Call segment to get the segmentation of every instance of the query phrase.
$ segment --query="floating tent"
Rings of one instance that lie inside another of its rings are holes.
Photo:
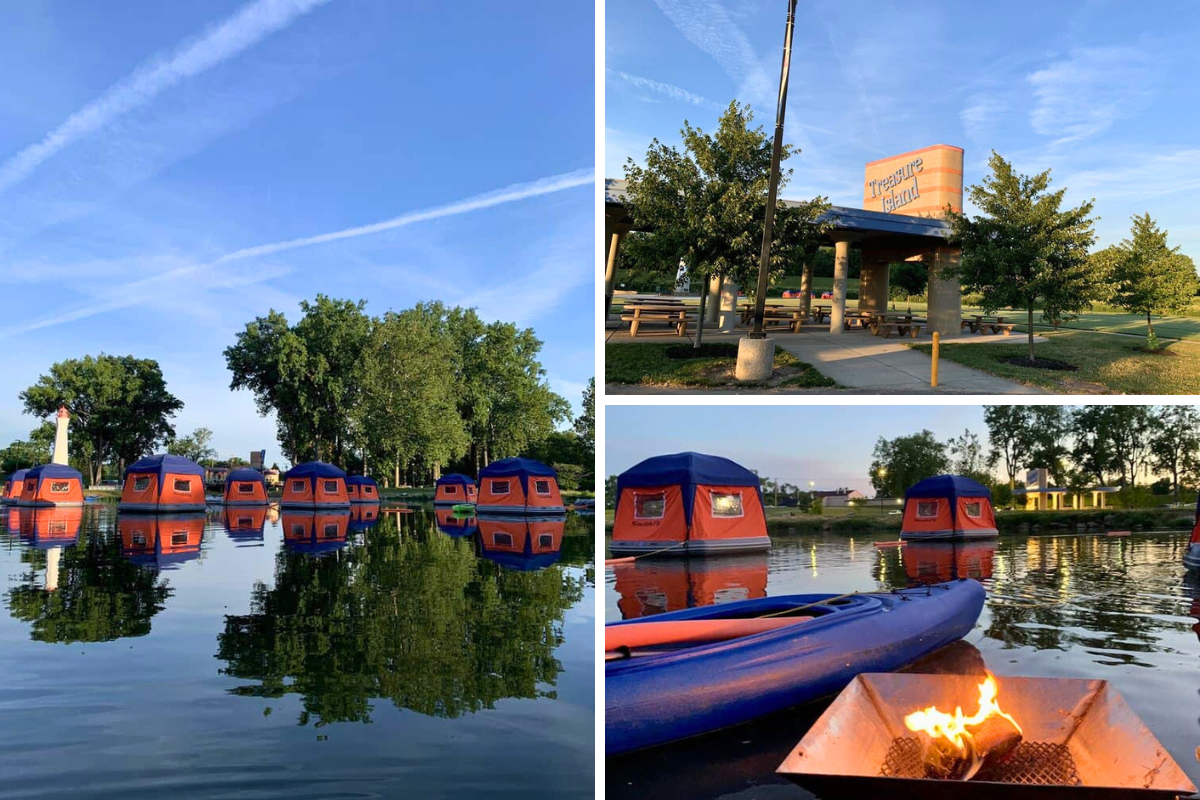
[[[996,541],[971,541],[912,541],[903,548],[902,557],[908,588],[964,578],[980,580],[992,578]]]
[[[230,471],[226,476],[223,494],[223,503],[228,506],[263,506],[269,503],[265,478],[262,473],[257,470],[248,468],[239,468]]]
[[[118,528],[122,542],[122,553],[133,563],[168,568],[199,557],[206,519],[204,513],[174,513],[170,514],[121,514],[118,518]]]
[[[477,489],[475,481],[468,476],[457,474],[447,474],[436,480],[434,505],[451,505],[468,503],[472,504],[477,502]]]
[[[473,535],[478,529],[477,521],[475,515],[457,515],[451,508],[445,507],[435,508],[435,515],[437,527],[441,532],[451,536],[461,537]]]
[[[82,476],[80,472],[67,466],[52,463],[35,467],[26,471],[23,481],[24,485],[15,504],[19,506],[45,507],[66,506],[82,506],[84,502]]]
[[[683,452],[646,459],[618,476],[616,509],[611,548],[614,555],[662,551],[672,554],[761,551],[770,548],[758,476],[727,458],[691,452]]]
[[[478,529],[479,555],[507,569],[519,571],[534,571],[542,569],[558,561],[560,556],[566,516],[548,517],[486,517],[482,516],[477,519]]]
[[[240,546],[262,546],[268,510],[266,505],[227,505],[222,514],[223,526],[227,535]]]
[[[354,504],[376,504],[380,502],[380,497],[377,482],[372,478],[364,476],[351,476],[346,479],[347,490],[349,501]]]
[[[305,553],[320,555],[338,550],[346,546],[351,512],[346,510],[299,511],[286,509],[281,516],[285,545],[292,550]]]
[[[556,470],[536,460],[523,458],[507,458],[492,463],[481,469],[476,511],[480,513],[504,514],[565,514],[565,509],[559,490]]]
[[[203,467],[182,456],[160,454],[144,458],[127,467],[124,473],[124,483],[119,510],[139,512],[203,512],[205,508],[205,472]]]
[[[334,465],[318,461],[299,464],[286,473],[283,480],[284,486],[281,505],[285,507],[291,507],[315,509],[328,508],[349,508],[350,502],[346,481],[347,477],[344,471]]]
[[[21,534],[28,539],[32,546],[39,549],[45,549],[68,546],[76,542],[80,534],[84,510],[83,505],[25,508],[11,510],[9,515],[19,515],[23,518],[20,523]]]
[[[15,505],[18,501],[24,487],[24,479],[29,470],[27,469],[19,469],[12,473],[6,481],[3,496],[0,500],[0,504],[7,505]]]
[[[900,538],[905,540],[986,538],[998,536],[998,532],[992,507],[990,490],[972,479],[960,476],[941,475],[922,480],[907,490]]]
[[[349,532],[360,532],[368,530],[378,524],[380,517],[380,506],[378,501],[367,501],[354,504],[350,509]]]
[[[642,618],[660,613],[735,601],[765,598],[768,579],[768,554],[761,552],[733,554],[717,559],[644,559],[630,563],[613,565],[617,598],[622,620]]]

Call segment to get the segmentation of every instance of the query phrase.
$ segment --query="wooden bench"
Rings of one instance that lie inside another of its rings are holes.
[[[899,337],[908,334],[913,338],[917,338],[922,327],[922,323],[916,321],[910,322],[886,321],[878,321],[873,327],[874,335],[879,336],[882,331],[883,338],[889,338],[894,331]]]
[[[642,322],[663,322],[675,328],[678,336],[683,337],[687,334],[688,321],[696,319],[695,315],[687,313],[686,310],[661,307],[636,306],[631,309],[633,313],[623,312],[620,319],[630,323],[630,337],[637,337]]]
[[[1006,336],[1010,336],[1014,327],[1014,323],[1005,323],[981,322],[979,325],[980,332],[985,335],[990,334],[998,334]]]

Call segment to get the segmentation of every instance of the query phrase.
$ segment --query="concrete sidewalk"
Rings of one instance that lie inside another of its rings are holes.
[[[704,394],[718,392],[745,394],[813,393],[941,394],[1052,394],[1049,390],[1026,385],[942,359],[939,363],[939,386],[933,389],[929,384],[932,360],[929,355],[909,349],[903,342],[913,342],[911,338],[885,339],[857,329],[834,336],[824,327],[810,327],[800,333],[771,331],[769,335],[778,347],[790,353],[835,381],[844,389],[809,389],[789,390],[785,388],[729,389],[689,389],[669,392],[649,387],[612,387],[605,390],[615,394],[648,394],[655,393]],[[977,346],[1020,343],[1024,337],[966,335],[943,338],[943,344],[971,344]],[[688,340],[670,335],[644,335],[633,339],[623,331],[614,333],[610,342],[658,341],[682,342]],[[704,342],[735,342],[746,334],[740,329],[729,335],[705,329]],[[922,335],[916,341],[923,344],[931,341],[929,335]],[[1036,336],[1034,342],[1045,341],[1044,337]]]

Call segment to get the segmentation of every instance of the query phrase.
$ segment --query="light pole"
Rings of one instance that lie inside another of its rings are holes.
[[[880,483],[886,477],[887,471],[886,467],[882,466],[878,468],[877,473],[880,479]],[[882,488],[877,491],[877,497],[879,500],[879,505],[882,516],[883,506]]]
[[[768,191],[759,269],[757,293],[755,301],[754,326],[748,337],[740,342],[736,377],[741,380],[761,380],[770,376],[773,369],[774,344],[766,340],[764,329],[765,297],[769,282],[769,266],[774,217],[778,190],[791,51],[797,0],[788,0],[788,8],[771,163],[769,175]]]

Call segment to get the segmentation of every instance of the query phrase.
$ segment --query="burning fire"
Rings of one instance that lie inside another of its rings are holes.
[[[907,715],[904,720],[906,726],[910,731],[923,732],[933,739],[943,738],[953,743],[962,755],[975,752],[975,742],[973,734],[968,728],[977,728],[992,716],[1002,717],[1012,724],[1019,734],[1024,734],[1020,726],[1013,717],[1002,710],[997,703],[998,684],[989,671],[984,681],[979,684],[979,708],[975,714],[968,717],[964,715],[961,707],[956,707],[953,715],[939,710],[934,706]]]

